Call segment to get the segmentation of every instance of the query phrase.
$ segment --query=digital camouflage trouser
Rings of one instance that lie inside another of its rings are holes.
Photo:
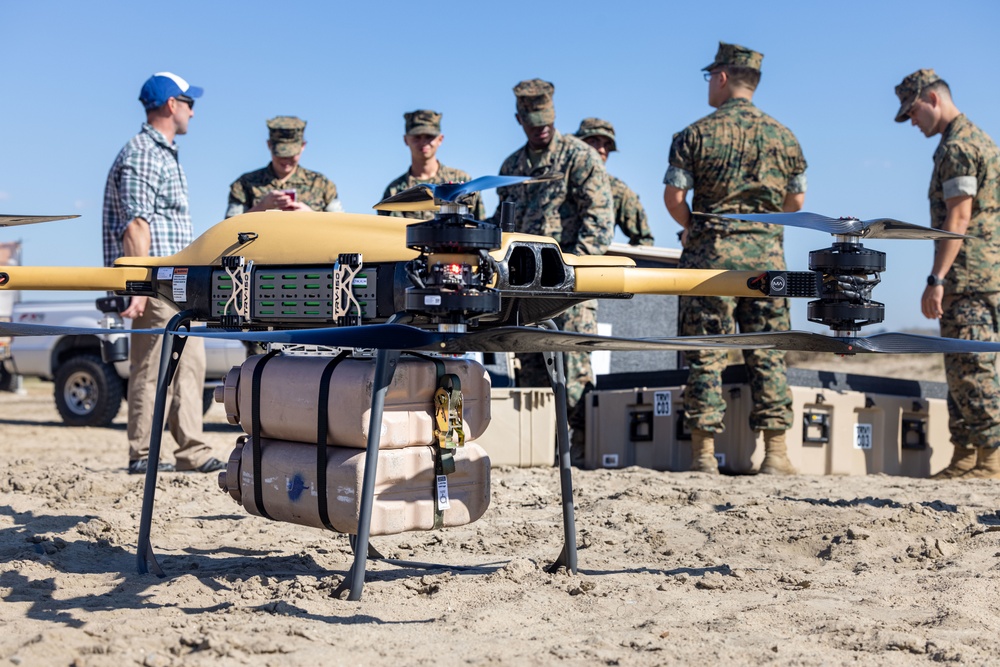
[[[949,425],[952,443],[959,447],[1000,447],[1000,385],[998,381],[996,364],[997,354],[987,354],[944,354],[944,360],[948,391]],[[944,313],[940,320],[940,330],[943,337],[972,340],[997,341],[1000,316],[1000,293],[971,293],[945,296]]]
[[[790,318],[786,299],[727,297],[681,296],[679,300],[681,335],[702,335],[735,333],[737,322],[741,333],[788,330]],[[750,417],[750,430],[788,430],[792,424],[791,394],[788,387],[784,352],[773,350],[743,350],[743,357],[749,373],[753,405]],[[728,364],[728,350],[703,350],[684,353],[690,370],[684,394],[685,426],[690,430],[701,430],[717,433],[724,431],[723,419],[726,408],[722,392],[721,374]]]

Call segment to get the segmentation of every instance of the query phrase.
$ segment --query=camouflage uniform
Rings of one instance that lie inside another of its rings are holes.
[[[390,183],[386,188],[383,195],[384,199],[421,184],[437,184],[460,183],[471,180],[469,174],[461,170],[445,166],[438,161],[438,172],[431,179],[418,179],[412,176],[410,168]],[[441,122],[442,114],[431,110],[416,110],[404,114],[406,136],[427,135],[436,137],[441,134]],[[388,216],[422,220],[429,220],[435,217],[436,211],[381,211],[377,214]],[[469,212],[477,220],[485,220],[485,209],[480,195],[476,192],[474,201],[469,205]]]
[[[745,99],[732,97],[716,110],[674,136],[664,183],[683,190],[694,189],[692,211],[712,213],[781,212],[786,194],[805,192],[806,161],[797,140],[789,130]],[[774,225],[707,220],[694,213],[680,261],[681,268],[746,270],[785,269],[782,227]],[[790,326],[787,299],[697,296],[679,298],[681,335],[719,334],[741,332],[787,330]],[[754,405],[750,417],[751,430],[787,431],[792,425],[791,397],[787,384],[784,352],[744,349],[743,356],[749,372]],[[686,352],[690,375],[683,399],[688,429],[722,433],[725,405],[721,392],[721,374],[727,364],[727,351]],[[729,63],[760,68],[760,53],[723,43],[717,60],[728,55]],[[743,52],[724,54],[724,47],[735,47]]]
[[[294,172],[284,180],[279,180],[270,162],[265,168],[244,174],[231,185],[226,218],[245,213],[270,192],[277,190],[295,189],[295,199],[315,211],[343,212],[335,184],[320,173],[297,166]],[[281,116],[268,120],[269,140],[274,156],[289,157],[299,154],[304,146],[304,131],[306,122],[294,117]]]
[[[613,200],[615,225],[629,238],[630,245],[639,245],[650,246],[654,245],[654,239],[648,223],[647,216],[637,194],[626,185],[621,179],[609,174]],[[616,138],[613,125],[607,121],[593,117],[583,119],[575,135],[582,140],[594,136],[604,136],[612,141],[611,151],[617,151]]]
[[[639,196],[620,179],[609,174],[613,199],[615,224],[629,239],[630,245],[654,246],[654,240],[644,208],[639,200]]]
[[[934,166],[929,191],[931,221],[934,228],[942,228],[947,218],[946,200],[961,195],[973,196],[972,217],[966,234],[974,238],[963,241],[959,253],[944,279],[943,315],[940,319],[941,336],[973,340],[997,341],[1000,322],[1000,206],[1000,152],[991,138],[963,115],[959,115],[944,130],[934,156]],[[951,440],[956,447],[1000,447],[1000,383],[997,376],[996,354],[945,354],[944,361],[949,392],[948,403]],[[940,80],[933,70],[920,70],[906,78],[896,89],[902,105],[896,119],[900,123],[908,117],[909,107],[924,88]]]
[[[599,155],[589,146],[573,135],[563,135],[553,129],[553,137],[547,149],[537,153],[527,144],[509,156],[501,166],[499,174],[526,176],[560,172],[564,178],[549,183],[510,186],[497,189],[499,202],[513,202],[516,232],[552,237],[558,242],[563,252],[577,255],[604,254],[613,237],[613,206],[609,179]],[[582,396],[595,382],[588,353],[565,354],[568,400],[575,455],[582,455],[584,416]],[[554,89],[551,84],[535,79],[515,86],[518,114],[533,126],[551,124],[555,117],[551,96]],[[573,307],[554,319],[562,330],[597,333],[597,302],[590,301]],[[520,386],[548,386],[549,382],[540,355],[518,355],[521,360]],[[499,223],[499,206],[493,218]]]

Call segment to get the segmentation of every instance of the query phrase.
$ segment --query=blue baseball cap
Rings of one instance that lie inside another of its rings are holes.
[[[159,72],[147,79],[143,85],[140,93],[139,100],[147,111],[158,108],[167,102],[169,98],[181,95],[194,99],[200,97],[203,93],[203,88],[189,85],[186,80],[170,72]]]

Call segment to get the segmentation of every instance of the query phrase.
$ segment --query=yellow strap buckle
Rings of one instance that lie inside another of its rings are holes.
[[[435,436],[441,449],[453,449],[464,446],[465,438],[463,424],[463,403],[460,379],[454,374],[443,375],[434,396],[435,408]]]

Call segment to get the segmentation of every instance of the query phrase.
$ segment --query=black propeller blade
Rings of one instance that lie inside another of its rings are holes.
[[[475,331],[464,334],[454,334],[438,348],[440,352],[459,353],[469,351],[490,352],[494,351],[535,352],[557,351],[568,352],[588,352],[596,350],[627,351],[658,350],[684,350],[734,347],[723,342],[709,343],[699,340],[690,341],[685,338],[623,338],[527,327],[512,326]],[[771,343],[766,341],[759,343],[747,343],[746,347],[755,348],[769,347]]]
[[[165,329],[112,329],[93,327],[72,327],[26,323],[0,322],[0,336],[37,336],[56,335],[60,336],[71,335],[91,335],[133,333],[162,335]]]
[[[956,239],[971,238],[964,235],[925,227],[889,218],[879,218],[865,221],[854,218],[832,218],[809,212],[754,214],[732,213],[719,214],[699,213],[694,214],[713,219],[758,222],[803,228],[839,235],[846,235],[874,239]]]
[[[736,347],[767,347],[788,351],[826,352],[840,354],[873,353],[902,354],[969,353],[983,353],[1000,352],[1000,342],[963,340],[902,333],[886,333],[863,337],[834,337],[817,333],[797,331],[783,331],[711,336],[687,337],[666,340],[680,340],[718,346],[723,343]]]
[[[482,351],[542,352],[547,351],[584,352],[599,350],[621,351],[762,348],[842,354],[871,353],[906,354],[951,353],[1000,353],[1000,342],[972,341],[902,333],[886,333],[865,337],[833,337],[813,332],[789,331],[705,336],[650,338],[626,338],[547,330],[530,327],[501,327],[463,333],[443,333],[400,324],[372,325],[267,331],[234,331],[201,327],[176,334],[254,342],[317,345],[340,347],[435,351],[447,353]],[[102,328],[68,327],[8,322],[0,324],[0,335],[11,336],[131,334],[163,334],[163,329],[136,329],[111,330]]]
[[[14,215],[0,214],[0,227],[17,226],[45,222],[72,219],[80,217],[79,215],[57,216],[34,216]]]
[[[532,177],[518,176],[483,176],[464,183],[436,184],[420,184],[383,200],[374,206],[374,210],[401,211],[431,210],[445,203],[458,203],[461,198],[479,191],[510,185],[551,181],[561,178],[562,174],[556,173]]]

